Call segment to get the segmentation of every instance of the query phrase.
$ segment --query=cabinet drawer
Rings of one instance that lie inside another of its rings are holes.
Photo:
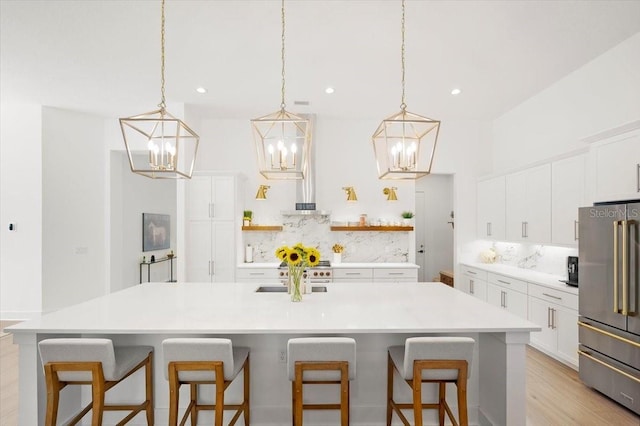
[[[410,280],[417,280],[417,269],[392,268],[384,269],[373,269],[373,275],[374,279],[379,280],[393,280],[397,279]]]
[[[460,269],[462,274],[463,274],[476,279],[486,281],[487,279],[487,272],[482,270],[464,265],[461,265]]]
[[[275,279],[279,277],[279,272],[277,268],[237,268],[236,273],[236,278],[245,280],[248,279],[254,280],[253,279],[259,280],[260,279]]]
[[[497,274],[492,273],[488,273],[488,281],[493,284],[509,289],[523,293],[527,294],[528,290],[528,284],[524,281],[512,278]]]
[[[333,271],[334,280],[347,279],[373,279],[373,270],[369,268],[334,268]]]
[[[564,292],[550,288],[529,283],[528,287],[529,295],[555,304],[563,306],[576,311],[578,310],[578,296],[576,295]]]

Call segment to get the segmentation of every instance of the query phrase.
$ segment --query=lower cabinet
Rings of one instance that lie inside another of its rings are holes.
[[[234,282],[235,269],[234,244],[234,228],[228,222],[219,222],[194,220],[187,223],[186,280],[192,282]]]
[[[417,269],[399,268],[383,268],[377,269],[373,269],[373,282],[418,282],[418,273]]]
[[[480,299],[480,300],[487,301],[487,272],[482,270],[462,265],[461,272],[461,278],[456,280],[455,287],[464,292]]]
[[[255,283],[256,285],[271,284],[281,284],[281,279],[279,275],[280,271],[275,267],[271,267],[267,268],[236,268],[236,282],[243,283]]]
[[[373,279],[373,268],[333,268],[333,282],[371,282]]]
[[[492,273],[488,273],[487,298],[487,302],[495,306],[500,307],[522,318],[527,318],[527,283],[523,281]]]
[[[529,320],[541,326],[542,332],[531,332],[531,345],[561,360],[574,366],[578,366],[578,357],[577,353],[578,345],[578,299],[577,295],[566,293],[530,283],[529,288],[530,292],[529,303]]]

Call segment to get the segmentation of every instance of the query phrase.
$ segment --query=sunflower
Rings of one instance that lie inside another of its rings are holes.
[[[287,251],[286,258],[289,265],[295,266],[299,264],[303,261],[303,257],[299,252],[298,250],[294,248],[295,249],[288,249]]]
[[[285,261],[287,258],[288,251],[287,247],[283,246],[276,249],[275,254],[277,258],[283,261]]]
[[[310,267],[314,267],[318,265],[320,261],[320,255],[319,251],[312,247],[307,248],[307,262]]]

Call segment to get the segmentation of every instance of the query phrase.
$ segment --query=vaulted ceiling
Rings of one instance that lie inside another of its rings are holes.
[[[406,100],[410,111],[440,119],[493,119],[640,31],[640,1],[543,1],[431,1],[407,0],[406,5]],[[30,102],[117,117],[153,110],[160,99],[160,1],[57,1],[1,0],[0,5],[0,95],[3,103]],[[286,102],[289,110],[342,117],[381,118],[400,109],[400,0],[287,0],[286,7]],[[277,110],[280,102],[280,1],[166,0],[166,84],[167,102],[190,104],[203,113],[218,117],[251,118]],[[199,95],[194,89],[199,86],[207,87],[209,93]],[[454,98],[449,92],[456,86],[463,92]],[[335,88],[334,95],[323,92],[328,85]],[[296,100],[309,102],[309,106],[295,105]]]

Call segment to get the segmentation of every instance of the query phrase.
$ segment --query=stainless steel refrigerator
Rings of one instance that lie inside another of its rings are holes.
[[[583,382],[640,415],[640,327],[639,302],[640,292],[639,283],[640,247],[639,242],[640,202],[604,204],[581,208],[579,212],[579,266],[580,270],[579,291],[579,374]]]

